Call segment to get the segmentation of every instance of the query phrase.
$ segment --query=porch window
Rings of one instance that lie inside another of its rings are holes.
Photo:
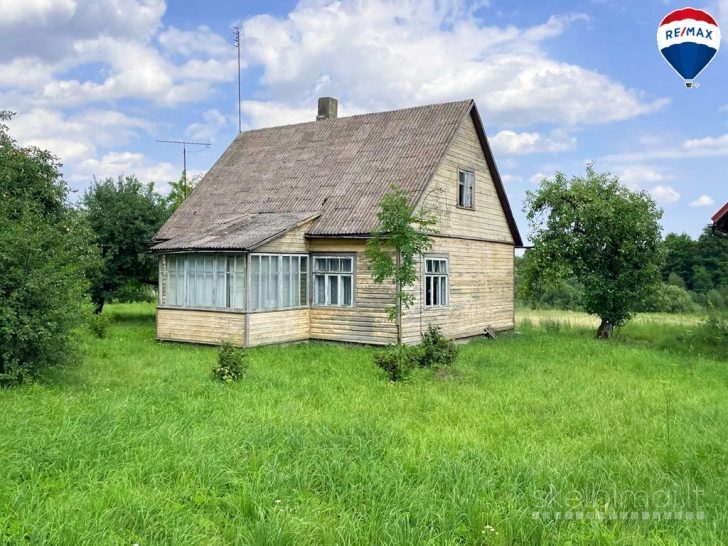
[[[167,273],[166,285],[160,281],[160,287],[166,287],[166,294],[160,294],[161,301],[166,300],[166,305],[179,307],[244,310],[245,301],[245,255],[205,254],[204,253],[166,255]]]
[[[425,279],[425,307],[443,307],[448,305],[448,263],[446,259],[428,259],[425,260],[426,264]]]
[[[304,307],[308,305],[308,256],[294,255],[253,254],[251,258],[251,269],[250,304],[251,310],[259,310]]]
[[[458,183],[458,206],[466,208],[474,208],[474,173],[469,171],[459,170],[458,173],[459,178]]]
[[[313,257],[314,263],[314,304],[318,306],[330,306],[353,307],[353,288],[354,278],[352,257],[338,257],[334,256],[320,257]]]

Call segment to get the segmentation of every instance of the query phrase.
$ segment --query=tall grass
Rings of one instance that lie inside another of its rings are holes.
[[[41,384],[0,392],[0,544],[89,545],[395,544],[478,545],[603,544],[648,545],[725,544],[728,540],[728,444],[728,370],[716,355],[656,346],[657,325],[632,325],[615,344],[593,340],[591,331],[572,327],[550,335],[539,328],[463,346],[452,377],[444,381],[428,370],[418,370],[408,383],[390,384],[372,362],[372,349],[316,344],[251,349],[249,371],[241,382],[224,386],[209,377],[217,352],[214,348],[156,343],[151,305],[108,306],[115,319],[106,339],[85,338],[85,363]],[[702,520],[642,519],[587,519],[595,510],[632,509],[626,503],[604,507],[605,495],[589,495],[589,491],[648,492],[669,491],[682,509],[697,487]],[[581,493],[583,519],[553,519],[569,492]]]

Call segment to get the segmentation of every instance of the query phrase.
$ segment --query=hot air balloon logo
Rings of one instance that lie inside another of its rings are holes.
[[[692,80],[709,64],[719,50],[720,42],[720,30],[714,18],[705,11],[692,8],[685,8],[674,11],[665,17],[658,28],[657,40],[659,49],[666,60],[685,81],[686,87],[691,88],[693,84]]]

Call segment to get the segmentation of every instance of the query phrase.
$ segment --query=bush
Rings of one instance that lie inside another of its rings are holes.
[[[97,314],[92,314],[89,323],[89,329],[97,338],[101,339],[105,338],[109,327],[111,323],[111,319],[108,315],[101,313]]]
[[[675,284],[661,284],[645,301],[644,304],[640,310],[646,312],[669,313],[679,313],[683,314],[700,312],[700,306],[693,300],[693,296],[686,290]]]
[[[227,341],[224,341],[219,351],[217,364],[213,367],[212,372],[213,377],[225,383],[230,383],[241,379],[247,370],[248,366],[248,355],[245,349],[238,347]]]
[[[714,311],[709,314],[707,319],[702,325],[704,331],[710,341],[717,343],[724,343],[728,342],[728,313],[724,312],[718,312]]]
[[[120,286],[114,293],[112,299],[114,303],[154,303],[156,300],[156,295],[154,290],[151,286],[132,280]]]
[[[545,329],[547,333],[555,334],[560,332],[562,328],[562,322],[556,319],[541,318],[539,321],[540,326]]]
[[[442,335],[440,328],[434,325],[430,325],[427,330],[422,336],[422,341],[419,345],[420,349],[418,362],[420,366],[426,368],[450,366],[453,364],[458,354],[458,349],[454,341]]]
[[[420,360],[420,355],[421,351],[419,347],[402,344],[398,344],[379,351],[374,354],[374,360],[377,366],[385,371],[393,382],[401,381],[407,378],[418,364]]]

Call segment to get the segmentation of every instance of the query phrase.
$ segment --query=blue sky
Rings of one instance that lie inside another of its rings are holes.
[[[17,140],[50,149],[62,159],[66,179],[81,192],[92,178],[129,174],[155,181],[164,192],[168,181],[179,177],[182,161],[181,147],[155,143],[157,139],[211,141],[210,149],[192,149],[187,162],[191,174],[206,172],[237,133],[237,62],[231,42],[233,25],[243,28],[243,125],[249,128],[314,120],[317,96],[336,96],[344,115],[470,98],[476,99],[522,232],[528,232],[520,209],[525,192],[558,169],[568,174],[583,173],[585,161],[596,161],[597,168],[618,174],[625,184],[651,192],[665,212],[663,223],[666,231],[684,231],[696,237],[728,197],[728,53],[721,52],[697,80],[701,87],[689,90],[662,58],[656,46],[656,29],[665,15],[685,5],[661,0],[636,2],[610,1],[327,0],[216,2],[145,0],[0,0],[0,108],[18,112],[10,128]],[[728,28],[728,0],[718,0],[693,6],[710,12],[724,28]]]

